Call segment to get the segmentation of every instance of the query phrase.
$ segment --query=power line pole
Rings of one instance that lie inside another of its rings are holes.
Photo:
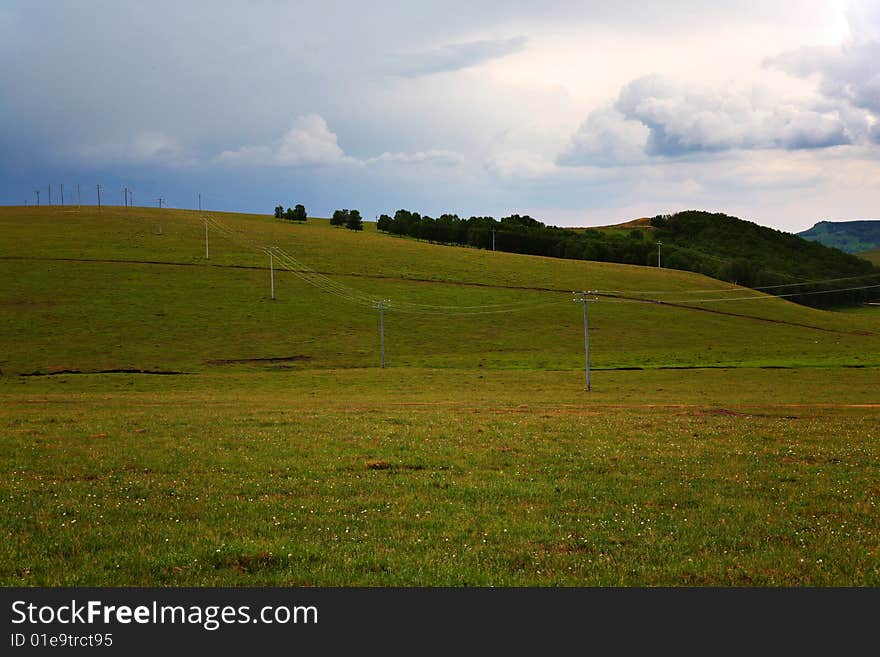
[[[40,205],[40,190],[34,190],[36,195],[37,205],[38,208]]]
[[[51,185],[50,183],[48,186],[48,205],[52,205]]]
[[[206,259],[209,259],[209,230],[207,217],[204,218],[205,234],[205,255]]]
[[[159,235],[163,235],[162,212],[163,197],[158,197],[159,217]]]
[[[594,293],[591,291],[573,292],[581,297],[572,300],[583,304],[583,315],[585,346],[585,367],[586,391],[591,391],[591,367],[589,343],[589,335],[588,312],[587,307],[589,302],[596,299],[589,299],[587,296]]]
[[[78,209],[80,208],[81,204],[81,193],[80,184],[77,184],[77,205]]]
[[[198,196],[198,207],[200,213],[202,210],[201,197],[201,193],[199,193]]]
[[[64,206],[64,189],[63,184],[60,185],[61,205]]]
[[[100,211],[101,207],[101,198],[100,194],[101,188],[100,184],[96,184],[97,194],[97,198],[98,208]]]
[[[388,307],[387,305],[391,300],[386,299],[376,303],[374,306],[379,310],[380,318],[380,334],[381,356],[381,367],[385,368],[386,364],[385,353],[384,321],[384,310]]]
[[[124,207],[128,208],[128,188],[124,187],[123,191],[124,197]]]
[[[496,231],[495,229],[491,229],[492,235],[492,248],[493,252],[496,250],[495,245],[495,235]]]
[[[657,263],[658,268],[661,268],[661,246],[662,242],[658,240],[657,244],[658,246],[658,265]]]
[[[269,251],[270,263],[270,277],[271,295],[271,299],[275,300],[274,272],[273,254],[271,250]]]

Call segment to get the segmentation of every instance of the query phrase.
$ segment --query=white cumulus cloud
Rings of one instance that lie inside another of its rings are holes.
[[[646,160],[645,149],[649,131],[641,121],[629,120],[620,112],[609,105],[592,112],[571,138],[567,147],[557,158],[558,164],[572,166],[597,166],[636,163]]]
[[[223,151],[217,158],[219,162],[263,166],[316,166],[342,163],[349,159],[338,144],[337,135],[330,130],[324,118],[317,114],[309,114],[296,117],[291,126],[282,136],[270,145],[245,145],[234,151]]]
[[[766,67],[780,70],[797,77],[806,78],[814,76],[818,79],[818,90],[828,100],[843,104],[852,110],[860,110],[867,115],[865,130],[873,141],[880,143],[880,55],[880,8],[874,3],[856,3],[851,6],[848,15],[850,37],[841,44],[834,46],[803,47],[768,58],[764,62]]]
[[[855,143],[861,140],[871,125],[864,112],[819,98],[782,98],[765,88],[717,88],[679,83],[657,75],[648,75],[631,81],[623,87],[613,105],[592,112],[571,138],[568,146],[557,158],[558,164],[573,166],[628,164],[639,163],[652,156],[670,157],[737,150],[773,149],[790,151],[818,149]]]
[[[775,98],[759,90],[717,89],[677,84],[660,76],[652,75],[633,80],[622,89],[614,107],[627,119],[638,121],[649,129],[646,151],[652,155],[677,155],[698,151],[721,151],[735,149],[780,149],[793,150],[828,147],[850,143],[854,139],[836,111],[816,111],[801,102]]]
[[[378,156],[367,159],[364,163],[371,164],[392,163],[409,165],[414,164],[426,164],[442,166],[455,166],[461,164],[464,160],[463,154],[446,150],[429,150],[427,151],[419,151],[414,153],[396,152],[384,152]]]
[[[347,155],[339,145],[337,135],[331,131],[325,120],[318,113],[295,117],[291,127],[279,138],[269,145],[246,145],[234,150],[223,151],[216,159],[219,163],[246,166],[289,167],[322,166],[345,164],[359,166],[384,164],[454,166],[462,164],[464,156],[454,151],[438,149],[413,152],[384,152],[377,156],[364,159],[360,159]]]

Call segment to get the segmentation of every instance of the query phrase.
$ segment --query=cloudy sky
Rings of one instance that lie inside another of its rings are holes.
[[[193,207],[198,191],[212,209],[270,212],[276,204],[304,203],[313,216],[326,216],[338,207],[359,208],[367,218],[403,207],[429,213],[489,214],[526,213],[558,225],[596,225],[691,208],[721,211],[785,230],[801,230],[820,220],[880,219],[880,3],[821,0],[653,1],[391,1],[362,2],[254,0],[247,1],[3,0],[0,11],[0,204],[34,203],[38,187],[44,204],[50,182],[56,202],[63,182],[68,202],[81,183],[84,202],[94,203],[95,184],[102,184],[105,201],[120,204],[125,184],[134,190],[136,204],[154,203],[160,194],[174,207]]]

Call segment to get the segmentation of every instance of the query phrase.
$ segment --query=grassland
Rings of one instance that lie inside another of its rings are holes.
[[[880,248],[866,251],[858,254],[860,258],[861,257],[872,262],[876,265],[880,265]]]
[[[759,296],[697,275],[629,266],[556,260],[437,246],[366,231],[359,235],[314,219],[300,226],[245,215],[214,215],[240,237],[280,246],[352,293],[393,299],[386,318],[389,369],[378,369],[377,312],[316,288],[292,272],[277,272],[277,301],[269,301],[265,254],[212,233],[211,259],[204,259],[204,226],[193,212],[164,212],[162,237],[155,209],[0,209],[0,311],[0,501],[0,583],[7,585],[448,585],[681,585],[878,585],[880,578],[878,375],[880,316],[826,312],[771,298],[694,304],[688,295]],[[590,305],[595,390],[583,392],[581,311],[568,290],[624,290]],[[508,314],[459,315],[404,312],[406,303],[454,306],[524,303],[528,310]],[[117,368],[180,374],[88,374]],[[643,292],[674,292],[674,304],[636,301],[668,297]]]
[[[603,297],[590,308],[594,363],[597,368],[687,366],[841,366],[880,364],[880,342],[874,321],[811,309],[686,272],[602,263],[588,263],[439,246],[365,231],[362,235],[313,220],[301,226],[251,216],[229,215],[219,219],[251,240],[280,246],[352,293],[393,300],[386,323],[389,364],[400,366],[571,369],[581,366],[581,309],[571,302],[570,290],[597,289],[625,292]],[[120,368],[198,371],[218,361],[297,356],[310,367],[361,367],[378,363],[377,312],[309,285],[292,273],[278,272],[276,302],[270,301],[266,254],[214,234],[210,261],[204,258],[204,228],[194,213],[165,211],[164,235],[158,237],[157,210],[52,213],[35,209],[0,212],[4,239],[0,260],[8,320],[0,340],[0,370],[13,373],[70,369],[85,371]],[[507,314],[410,313],[394,303],[494,308],[499,304],[523,304],[523,311]],[[689,299],[741,297],[756,299],[693,303]],[[667,300],[671,303],[640,302],[636,299]]]

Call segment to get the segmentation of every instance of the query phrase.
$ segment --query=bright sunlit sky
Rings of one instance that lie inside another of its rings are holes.
[[[434,215],[449,211],[463,216],[525,213],[556,225],[600,225],[685,209],[721,211],[784,230],[800,231],[820,220],[880,219],[880,2],[805,1],[503,2],[410,1],[338,2],[229,1],[5,0],[0,8],[0,204],[46,201],[49,183],[56,203],[63,182],[68,203],[81,183],[84,203],[93,204],[98,182],[106,203],[121,204],[123,185],[134,190],[136,205],[153,204],[161,194],[172,207],[195,207],[199,191],[209,209],[271,212],[275,205],[305,204],[311,216],[328,216],[335,208],[359,208],[365,217],[406,208]]]

